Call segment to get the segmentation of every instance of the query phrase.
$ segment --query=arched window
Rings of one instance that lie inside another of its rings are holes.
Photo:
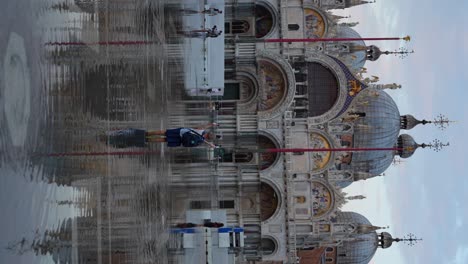
[[[291,31],[296,31],[300,29],[298,28],[300,28],[298,24],[288,24],[288,29]]]
[[[296,203],[301,204],[305,203],[306,201],[306,197],[304,196],[297,196],[296,199]]]
[[[255,15],[256,23],[255,25],[256,37],[259,38],[265,37],[268,33],[272,30],[274,21],[273,20],[273,16],[269,9],[262,5],[256,4],[255,7]]]
[[[247,21],[243,20],[236,20],[232,22],[232,34],[240,34],[247,33],[250,29],[250,25]]]
[[[332,258],[326,258],[326,262],[330,263],[334,261],[333,260]]]
[[[239,163],[243,163],[250,162],[253,158],[253,153],[249,152],[242,152],[240,153],[235,153],[234,157],[235,161],[235,162]]]
[[[262,221],[265,221],[272,217],[276,211],[279,205],[279,196],[273,187],[272,187],[268,184],[264,182],[262,182],[260,186],[260,216]]]
[[[308,72],[307,76],[308,90],[309,116],[313,117],[322,115],[331,109],[334,105],[338,98],[339,92],[339,85],[338,80],[333,72],[328,68],[323,65],[318,63],[313,62],[307,64]]]
[[[272,255],[276,250],[276,244],[272,239],[268,238],[262,238],[261,241],[261,247],[263,255]]]
[[[327,247],[326,250],[328,252],[333,252],[334,250],[335,249],[331,247]]]

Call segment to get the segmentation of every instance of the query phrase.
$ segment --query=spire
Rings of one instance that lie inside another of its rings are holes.
[[[355,6],[360,5],[371,3],[375,3],[376,2],[375,0],[373,1],[357,0],[346,0],[345,2],[345,4],[346,2],[345,7],[347,7],[347,8]]]
[[[419,242],[417,241],[422,241],[422,239],[416,237],[414,234],[410,233],[409,234],[402,238],[394,238],[393,241],[396,242],[402,242],[410,246],[413,246]]]
[[[381,229],[386,229],[386,227],[372,226],[374,225],[368,224],[361,224],[359,225],[358,225],[356,230],[358,234],[368,234]]]
[[[367,48],[367,59],[371,61],[375,61],[379,59],[381,55],[394,55],[402,59],[407,57],[410,54],[414,53],[414,50],[409,51],[406,47],[401,47],[397,50],[391,51],[382,51],[376,46],[372,45],[368,47]],[[410,37],[409,36],[404,38],[405,40],[409,41]]]
[[[348,200],[361,200],[366,199],[366,196],[360,195],[355,195],[357,196],[351,196],[345,198]]]
[[[423,120],[422,121],[415,118],[414,116],[408,114],[400,117],[400,128],[402,129],[409,130],[420,124],[425,125],[429,123],[433,123],[431,121]]]
[[[439,140],[438,139],[434,139],[431,143],[427,144],[423,143],[423,144],[418,145],[418,147],[426,148],[427,147],[435,151],[435,152],[439,152],[440,151],[445,147],[450,145],[449,142],[445,143],[443,143]]]
[[[396,146],[398,149],[398,155],[402,158],[408,158],[412,156],[418,148],[425,148],[427,147],[432,149],[437,152],[438,152],[444,148],[442,147],[449,146],[449,143],[442,143],[440,140],[436,139],[432,141],[434,142],[427,144],[420,144],[416,143],[412,136],[411,136],[407,134],[402,134],[398,137]]]
[[[454,122],[455,121],[451,121],[443,115],[441,114],[439,114],[434,120],[434,121],[430,123],[432,123],[437,127],[442,130],[445,130],[449,125],[449,124]]]
[[[413,234],[411,233],[406,236],[402,238],[394,238],[387,232],[382,232],[382,233],[378,235],[378,246],[382,248],[390,248],[394,241],[395,242],[403,242],[408,245],[410,246],[414,246],[418,241],[422,241],[422,239],[418,238]]]
[[[433,124],[441,130],[445,130],[450,124],[454,122],[445,117],[444,115],[440,114],[432,121],[422,120],[421,121],[415,118],[414,116],[408,114],[400,117],[400,128],[408,130],[411,129],[420,124],[424,125],[429,124]]]
[[[397,50],[391,51],[386,51],[382,52],[383,54],[388,55],[392,54],[402,59],[405,58],[416,51],[412,50],[410,52],[407,48],[401,47]]]

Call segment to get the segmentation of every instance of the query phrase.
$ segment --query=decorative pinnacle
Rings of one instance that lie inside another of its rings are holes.
[[[402,59],[405,58],[416,51],[413,50],[409,51],[408,49],[404,47],[400,47],[398,50],[392,51],[385,51],[384,53],[388,55],[388,54],[392,54]]]
[[[416,237],[414,234],[410,233],[408,235],[401,239],[399,238],[395,238],[394,241],[398,242],[402,241],[406,244],[410,246],[413,246],[419,242],[417,241],[422,241],[422,239]]]
[[[440,140],[436,139],[435,138],[431,144],[421,144],[420,146],[423,148],[428,147],[432,149],[436,152],[438,152],[444,148],[444,147],[449,146],[449,142],[445,143],[442,143]]]
[[[451,121],[445,116],[441,114],[439,114],[434,120],[432,123],[434,123],[439,129],[444,130],[449,126],[449,124],[454,122],[455,121]]]
[[[408,36],[401,38],[402,39],[406,41],[407,42],[408,42],[412,39],[411,38],[408,34]]]
[[[400,159],[394,158],[393,162],[392,162],[394,166],[398,165],[399,164],[406,162],[405,161]]]
[[[359,200],[366,199],[366,196],[360,195],[355,195],[357,196],[351,196],[345,198],[348,200]]]

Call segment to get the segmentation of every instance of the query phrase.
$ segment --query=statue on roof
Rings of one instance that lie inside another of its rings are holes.
[[[362,80],[365,84],[375,83],[379,81],[379,77],[377,76],[372,75],[371,77],[367,77]]]
[[[341,23],[338,25],[350,27],[354,27],[358,25],[360,23],[358,22],[350,22],[346,23]]]

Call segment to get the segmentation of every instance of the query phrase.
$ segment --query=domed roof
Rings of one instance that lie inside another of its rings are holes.
[[[406,115],[401,116],[401,129],[409,130],[413,128],[419,124],[423,124],[424,125],[428,123],[431,123],[431,121],[423,120],[421,121],[415,118],[414,116],[408,114]]]
[[[356,41],[350,41],[353,45],[350,48],[351,54],[343,57],[343,61],[350,67],[352,71],[358,71],[365,65],[367,53],[366,55],[366,43],[362,40],[358,40]],[[359,33],[355,31],[355,30],[348,26],[339,25],[337,28],[337,33],[336,38],[362,38]]]
[[[367,59],[371,61],[375,61],[379,59],[382,53],[380,49],[377,46],[373,45],[372,45],[367,48]]]
[[[394,240],[391,234],[387,232],[382,232],[379,236],[379,246],[383,248],[387,248],[391,247]]]
[[[342,245],[337,247],[337,263],[342,264],[367,264],[371,260],[375,253],[378,247],[378,238],[377,233],[374,231],[369,233],[363,234],[357,234],[353,236],[354,240],[346,241],[343,242]],[[348,223],[359,225],[371,225],[370,221],[364,216],[360,214],[353,212],[341,212],[337,214],[337,222]]]
[[[411,136],[407,134],[403,134],[398,137],[397,147],[402,149],[398,151],[398,155],[402,158],[408,158],[412,156],[418,147],[426,147],[426,145],[424,144],[420,145],[416,143],[412,136]]]
[[[385,92],[370,88],[360,92],[354,100],[349,113],[357,113],[365,116],[358,118],[354,123],[353,147],[358,148],[392,148],[396,145],[400,129],[400,114],[397,106],[393,99]],[[367,172],[375,176],[381,174],[390,166],[393,161],[394,155],[393,151],[368,151],[356,152],[352,154],[351,168],[355,171]]]
[[[361,224],[370,225],[371,223],[366,217],[358,213],[354,212],[349,212],[343,211],[345,212],[338,212],[336,215],[336,222],[338,223],[342,223]]]

